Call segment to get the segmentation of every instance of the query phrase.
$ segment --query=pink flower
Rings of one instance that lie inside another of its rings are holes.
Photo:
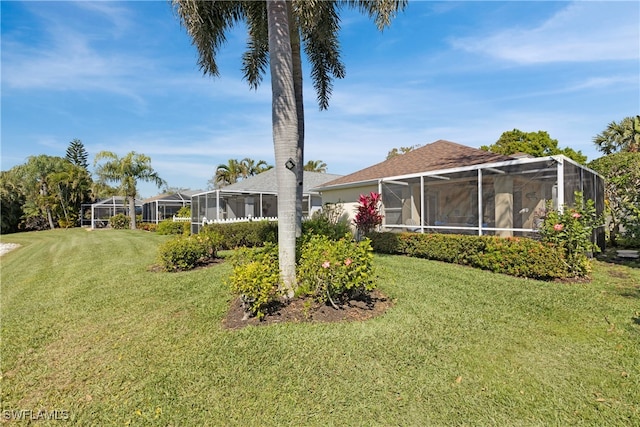
[[[323,269],[324,267],[325,269],[330,267],[330,263],[329,261],[325,261],[322,265]]]
[[[562,231],[564,226],[563,225],[558,223],[559,224],[555,224],[553,228],[554,228],[555,231]]]
[[[580,214],[576,212],[575,211],[572,215],[573,218],[576,219],[577,219],[581,217],[581,214]]]
[[[352,260],[349,258],[347,258],[344,262],[345,265],[348,266],[352,263]]]

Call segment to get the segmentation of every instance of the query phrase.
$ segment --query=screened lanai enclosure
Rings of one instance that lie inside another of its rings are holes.
[[[191,233],[198,233],[203,224],[213,222],[230,222],[254,220],[277,220],[277,187],[275,169],[271,169],[264,172],[217,190],[212,190],[193,195],[191,201]],[[309,216],[315,211],[320,209],[322,205],[322,199],[320,193],[313,190],[313,188],[340,177],[341,175],[304,171],[303,180],[303,196],[302,211],[303,217]]]
[[[169,194],[165,194],[144,200],[142,210],[142,218],[143,222],[158,223],[163,220],[173,218],[182,207],[186,206],[190,206],[192,193],[198,193],[196,192],[180,192],[182,193]]]
[[[391,230],[487,235],[536,237],[538,228],[542,220],[546,204],[550,201],[555,209],[575,205],[575,192],[582,192],[584,200],[593,199],[598,215],[604,211],[604,179],[595,172],[563,156],[551,156],[539,158],[525,158],[380,179],[378,185],[382,198],[384,218],[383,228]],[[599,244],[604,242],[604,227],[596,232],[595,238]]]
[[[194,195],[191,203],[192,221],[191,232],[197,234],[202,224],[213,222],[226,222],[250,220],[277,220],[277,193],[259,192],[239,192],[219,190],[215,190]],[[321,209],[321,195],[304,194],[303,199],[303,216],[307,216],[315,210]]]
[[[84,226],[88,225],[92,228],[103,228],[108,226],[110,217],[120,214],[129,215],[129,206],[127,198],[120,196],[114,196],[107,199],[101,200],[91,204],[83,204],[81,208],[81,225]],[[136,214],[140,214],[142,211],[142,206],[143,204],[141,200],[136,199],[135,204]]]

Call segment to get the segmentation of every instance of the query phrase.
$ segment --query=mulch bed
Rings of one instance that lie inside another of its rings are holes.
[[[363,321],[380,315],[393,305],[393,301],[376,289],[368,295],[351,300],[336,309],[330,305],[321,304],[310,298],[296,298],[288,302],[281,302],[274,305],[261,320],[254,317],[244,319],[245,315],[240,298],[236,298],[231,301],[230,307],[223,321],[223,326],[228,329],[238,329],[248,326],[259,326],[289,322],[330,322],[353,321]]]

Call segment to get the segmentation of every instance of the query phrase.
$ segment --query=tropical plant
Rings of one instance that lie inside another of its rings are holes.
[[[398,156],[398,155],[405,154],[420,147],[420,146],[421,145],[417,144],[416,145],[408,146],[409,147],[402,146],[398,148],[394,148],[388,152],[386,159],[388,160],[389,159]]]
[[[554,244],[563,250],[565,256],[564,261],[567,265],[568,271],[576,277],[585,277],[591,272],[591,262],[587,255],[599,251],[599,247],[592,241],[593,231],[603,223],[603,218],[597,214],[593,200],[583,201],[582,193],[575,192],[575,203],[573,207],[565,206],[560,210],[553,209],[552,201],[547,204],[542,225],[539,230],[543,242]]]
[[[321,160],[309,160],[304,166],[304,171],[314,172],[325,173],[327,172],[327,164]]]
[[[618,123],[614,121],[610,122],[605,130],[593,138],[593,141],[599,151],[605,154],[611,154],[617,152],[636,152],[640,151],[640,114],[633,117],[630,116],[623,119]]]
[[[640,152],[619,152],[604,156],[591,162],[589,167],[600,173],[605,179],[605,192],[609,237],[610,242],[614,245],[618,243],[616,238],[620,235],[629,241],[640,240]]]
[[[214,177],[214,186],[219,188],[231,184],[236,183],[240,179],[241,179],[245,176],[244,172],[244,168],[242,164],[238,160],[234,159],[229,159],[226,164],[219,164],[216,169]]]
[[[372,192],[368,195],[361,194],[359,198],[359,205],[357,208],[357,212],[354,221],[357,229],[361,236],[366,236],[369,232],[374,231],[375,228],[382,223],[383,216],[380,214],[379,205],[381,198],[381,194],[374,192]]]
[[[311,65],[311,74],[321,110],[327,107],[332,88],[332,78],[344,77],[344,68],[339,58],[339,44],[337,38],[339,26],[338,8],[343,5],[355,7],[374,18],[379,28],[388,26],[392,17],[407,3],[403,0],[316,2],[297,1],[293,2],[271,0],[264,2],[172,0],[177,12],[199,53],[199,65],[205,73],[218,76],[218,69],[215,58],[218,49],[225,40],[225,32],[237,22],[246,20],[249,31],[248,49],[243,58],[245,76],[252,87],[258,86],[269,64],[272,88],[272,120],[278,190],[279,236],[279,261],[282,280],[291,298],[295,284],[295,236],[301,234],[302,201],[302,178],[304,139],[304,126],[302,94],[302,73],[300,45],[303,44]]]
[[[513,130],[504,132],[496,142],[489,146],[480,146],[482,150],[505,155],[509,155],[519,153],[524,153],[529,154],[535,157],[541,157],[561,154],[566,156],[581,164],[585,164],[587,157],[580,152],[568,147],[564,148],[558,148],[558,140],[552,139],[546,131],[530,132],[524,132],[514,128]]]
[[[55,211],[61,207],[60,200],[56,195],[56,187],[54,183],[56,174],[64,172],[71,164],[61,157],[43,155],[30,156],[25,164],[18,167],[17,171],[22,182],[25,196],[25,204],[23,208],[26,217],[36,217],[41,216],[45,218],[51,230],[55,228],[55,220],[57,216]]]
[[[20,222],[23,215],[23,206],[25,202],[25,194],[18,175],[14,167],[8,171],[0,171],[0,207],[1,211],[0,216],[0,234],[5,234],[18,231]]]
[[[268,164],[265,160],[259,160],[256,162],[255,160],[248,158],[243,158],[240,162],[243,172],[243,178],[245,178],[259,174],[273,168],[273,166]]]
[[[130,228],[136,229],[135,200],[137,193],[137,181],[153,182],[159,187],[166,185],[165,181],[159,177],[158,173],[151,167],[151,158],[143,154],[139,154],[133,151],[122,157],[112,152],[106,151],[101,151],[95,156],[94,164],[96,166],[96,173],[101,181],[106,181],[119,183],[119,192],[128,199],[129,206]],[[105,162],[99,163],[104,160]]]

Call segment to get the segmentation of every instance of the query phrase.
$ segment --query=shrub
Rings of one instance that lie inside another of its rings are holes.
[[[305,235],[323,235],[332,240],[338,240],[352,233],[348,221],[348,217],[344,214],[344,210],[341,204],[325,204],[321,211],[314,212],[311,218],[302,223],[302,233]]]
[[[549,203],[544,213],[544,219],[539,231],[543,242],[550,243],[560,248],[564,254],[564,260],[571,275],[578,277],[587,276],[591,270],[591,262],[587,254],[599,251],[599,247],[591,241],[594,229],[603,224],[603,219],[597,215],[593,200],[589,200],[584,204],[581,192],[575,192],[575,207],[565,206],[562,212],[555,210]]]
[[[301,249],[301,257],[298,265],[297,276],[299,288],[298,293],[311,295],[318,300],[326,303],[330,302],[337,309],[336,303],[340,304],[357,294],[375,289],[375,280],[372,263],[373,257],[370,241],[366,239],[358,243],[343,238],[337,241],[331,241],[327,236],[315,235],[304,243]]]
[[[179,217],[191,217],[191,207],[189,206],[183,206],[176,212],[176,216]]]
[[[220,236],[213,232],[207,234],[192,236],[180,236],[166,242],[160,246],[158,256],[160,264],[165,271],[180,271],[189,270],[206,263],[216,258],[218,250],[221,240]]]
[[[381,196],[380,193],[372,192],[368,195],[361,194],[359,200],[360,205],[358,206],[356,215],[354,221],[357,229],[361,236],[364,236],[373,230],[382,223],[383,216],[379,213],[379,204]]]
[[[188,235],[190,232],[190,223],[186,222],[175,222],[171,219],[161,221],[158,225],[156,230],[159,235],[185,234]]]
[[[374,250],[381,253],[400,254],[440,261],[465,265],[520,277],[525,277],[546,280],[570,277],[571,275],[564,261],[565,257],[564,252],[554,245],[526,238],[504,238],[493,236],[450,235],[440,234],[398,233],[384,232],[369,234]]]
[[[267,313],[269,306],[279,299],[280,295],[279,289],[280,279],[279,274],[278,249],[276,245],[268,243],[262,248],[256,249],[240,248],[236,250],[231,258],[233,272],[228,283],[232,292],[240,296],[247,315],[252,314],[260,319]]]
[[[121,213],[120,214],[116,214],[116,215],[109,218],[109,224],[111,228],[116,229],[126,229],[130,228],[130,220],[129,216]]]
[[[240,247],[260,247],[267,243],[277,243],[277,223],[266,221],[253,221],[249,222],[224,224],[210,224],[205,226],[200,230],[215,230],[222,238],[221,249],[232,249]]]
[[[155,232],[157,228],[157,224],[155,223],[148,222],[144,222],[137,225],[138,228],[143,230],[151,232]]]

